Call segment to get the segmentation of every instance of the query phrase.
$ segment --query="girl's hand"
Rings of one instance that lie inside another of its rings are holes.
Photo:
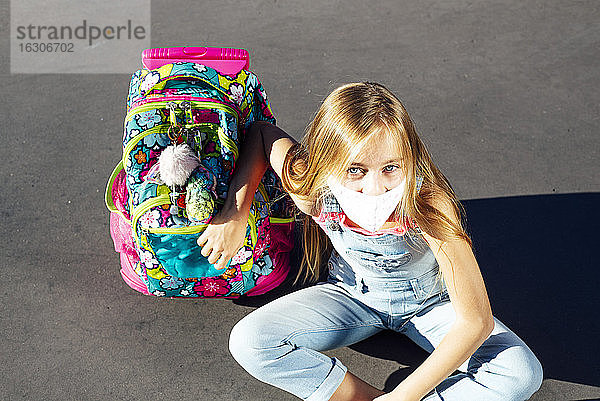
[[[254,196],[262,177],[270,164],[281,179],[283,162],[289,149],[296,141],[279,128],[266,122],[253,122],[247,133],[230,183],[227,198],[223,209],[215,216],[196,242],[202,247],[201,254],[208,258],[209,263],[213,264],[218,269],[224,269],[227,263],[241,248],[246,234],[247,221]]]
[[[216,269],[224,269],[227,263],[239,250],[243,245],[244,239],[246,235],[247,220],[247,216],[244,218],[243,214],[221,210],[222,211],[215,215],[205,230],[198,238],[197,244],[202,247],[201,254],[208,258],[209,263],[214,264]]]

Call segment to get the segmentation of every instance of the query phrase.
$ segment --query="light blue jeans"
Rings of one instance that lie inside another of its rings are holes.
[[[257,379],[287,391],[302,399],[313,401],[328,400],[343,380],[347,369],[338,358],[331,358],[319,352],[350,345],[371,336],[384,329],[390,329],[403,333],[428,352],[433,352],[455,320],[455,313],[444,287],[441,292],[431,291],[439,288],[437,268],[411,279],[384,279],[351,277],[352,271],[342,258],[335,257],[335,251],[329,263],[330,271],[328,280],[281,297],[251,312],[235,325],[230,336],[230,351],[239,364]],[[527,400],[540,387],[542,380],[542,365],[525,343],[495,317],[495,326],[490,336],[469,359],[460,366],[457,374],[447,378],[423,399],[441,401]]]

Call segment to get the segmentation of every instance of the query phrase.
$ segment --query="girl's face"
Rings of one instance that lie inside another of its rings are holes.
[[[397,146],[393,143],[390,135],[379,135],[362,149],[356,158],[352,161],[346,170],[343,177],[342,183],[346,188],[369,195],[380,195],[396,187],[402,182],[404,175],[401,156],[397,150]]]

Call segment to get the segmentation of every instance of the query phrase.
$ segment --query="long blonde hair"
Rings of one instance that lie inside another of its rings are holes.
[[[406,190],[395,214],[396,221],[410,225],[413,218],[419,228],[433,237],[443,241],[453,238],[463,238],[472,246],[471,240],[463,226],[464,210],[447,179],[434,164],[425,146],[420,139],[406,110],[397,97],[381,84],[365,82],[347,84],[335,89],[323,102],[300,143],[290,149],[284,161],[282,179],[284,189],[296,195],[313,206],[312,214],[317,216],[322,206],[323,197],[328,193],[327,176],[342,177],[349,165],[371,140],[385,131],[397,145],[403,162],[403,171],[406,177]],[[304,252],[302,262],[294,284],[300,281],[304,284],[316,282],[320,277],[323,260],[332,249],[329,239],[309,215],[305,215],[303,227]],[[458,224],[432,205],[435,198],[441,199],[452,206],[456,215],[460,217]],[[416,175],[423,176],[423,182],[417,197]]]

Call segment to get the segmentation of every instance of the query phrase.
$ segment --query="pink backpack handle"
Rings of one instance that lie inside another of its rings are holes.
[[[196,47],[173,47],[171,48],[153,48],[144,50],[142,54],[142,64],[147,69],[156,69],[163,65],[178,62],[196,62],[213,68],[223,75],[234,75],[243,69],[249,69],[249,54],[247,50],[234,48]]]

